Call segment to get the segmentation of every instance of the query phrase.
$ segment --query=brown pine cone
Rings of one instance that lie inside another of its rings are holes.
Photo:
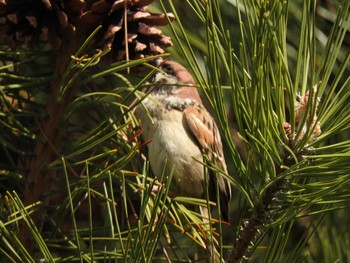
[[[157,14],[148,12],[146,7],[154,1],[152,0],[100,0],[96,1],[92,0],[0,0],[0,29],[1,39],[10,43],[19,45],[24,44],[31,47],[34,47],[41,43],[49,42],[54,48],[59,48],[63,41],[82,34],[87,37],[97,26],[102,25],[102,27],[90,45],[91,49],[100,49],[111,48],[110,56],[113,61],[119,61],[127,58],[126,52],[129,51],[128,58],[130,59],[137,58],[164,53],[163,47],[173,46],[170,37],[163,35],[161,31],[153,26],[163,26],[167,24],[169,18],[172,22],[175,17],[171,14]],[[126,16],[123,14],[126,6]],[[125,27],[125,16],[127,23]],[[127,41],[128,50],[125,45]]]

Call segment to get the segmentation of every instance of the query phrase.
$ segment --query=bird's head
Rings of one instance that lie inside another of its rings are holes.
[[[200,103],[202,103],[196,87],[194,80],[192,76],[186,68],[180,64],[174,61],[166,60],[168,61],[160,60],[153,63],[159,68],[150,81],[154,84],[154,92],[160,94],[174,95],[181,98],[185,98],[192,99]]]

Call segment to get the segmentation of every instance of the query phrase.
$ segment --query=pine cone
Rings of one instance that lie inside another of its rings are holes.
[[[94,28],[101,23],[102,27],[96,38],[94,43],[95,47],[102,49],[111,48],[110,55],[113,61],[118,61],[126,59],[126,49],[125,45],[126,39],[125,35],[127,35],[127,39],[129,55],[129,59],[141,58],[147,56],[160,54],[164,53],[163,47],[173,46],[170,37],[163,35],[161,31],[153,26],[165,26],[168,22],[167,16],[172,22],[175,17],[171,14],[158,14],[147,12],[147,6],[154,0],[133,0],[129,1],[121,0],[116,1],[100,0],[94,3],[89,11],[85,12],[82,16],[82,22],[88,26]],[[125,3],[127,6],[127,25],[125,28],[124,17],[124,11]],[[126,28],[127,34],[124,33]]]
[[[33,47],[42,41],[50,43],[53,47],[58,48],[60,45],[63,38],[69,38],[74,36],[76,30],[74,24],[71,19],[75,17],[79,17],[84,8],[84,0],[78,0],[66,1],[71,3],[65,7],[65,1],[43,0],[0,0],[0,31],[2,40],[8,40],[17,44],[25,44],[28,46]]]
[[[171,14],[156,14],[147,12],[147,6],[154,0],[59,0],[0,0],[0,29],[1,39],[11,43],[22,44],[26,44],[27,46],[34,47],[41,42],[48,42],[55,48],[59,48],[63,40],[74,38],[75,35],[84,35],[88,36],[97,26],[102,25],[102,28],[91,44],[89,48],[98,49],[112,48],[110,54],[112,61],[117,61],[125,59],[127,49],[129,59],[137,58],[164,53],[163,47],[173,46],[170,37],[163,35],[161,30],[155,28],[154,26],[165,26],[168,22],[167,16],[172,22],[175,17]],[[124,10],[126,4],[126,19],[127,23],[125,27]],[[125,42],[129,45],[126,50]]]

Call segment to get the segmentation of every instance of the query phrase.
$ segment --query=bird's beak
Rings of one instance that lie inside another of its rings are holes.
[[[159,69],[161,66],[166,60],[165,60],[162,58],[158,58],[156,59],[151,61],[150,64],[155,67],[157,68],[154,72],[150,78],[150,82],[153,83],[155,83],[159,81],[159,74],[165,75],[163,71]]]
[[[160,68],[158,67],[162,66],[160,65],[166,61],[162,58],[158,58],[156,59],[151,61],[150,64],[154,66],[155,67]]]

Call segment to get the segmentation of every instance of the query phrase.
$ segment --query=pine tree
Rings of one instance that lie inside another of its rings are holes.
[[[349,43],[350,1],[212,1],[94,0],[55,1],[51,0],[0,0],[0,130],[0,261],[11,262],[76,262],[118,261],[137,262],[179,262],[192,260],[197,247],[209,242],[215,244],[222,259],[231,262],[319,262],[348,261],[350,236],[347,228],[350,181],[350,109],[349,105],[350,61]],[[230,226],[219,222],[214,208],[207,223],[190,207],[197,205],[216,207],[221,204],[199,199],[176,196],[176,183],[168,173],[161,178],[153,178],[145,153],[146,142],[141,141],[139,124],[133,115],[134,106],[147,95],[142,91],[156,69],[148,62],[159,56],[170,58],[182,63],[191,71],[206,102],[216,118],[224,145],[229,174],[222,174],[231,182],[234,194]]]

